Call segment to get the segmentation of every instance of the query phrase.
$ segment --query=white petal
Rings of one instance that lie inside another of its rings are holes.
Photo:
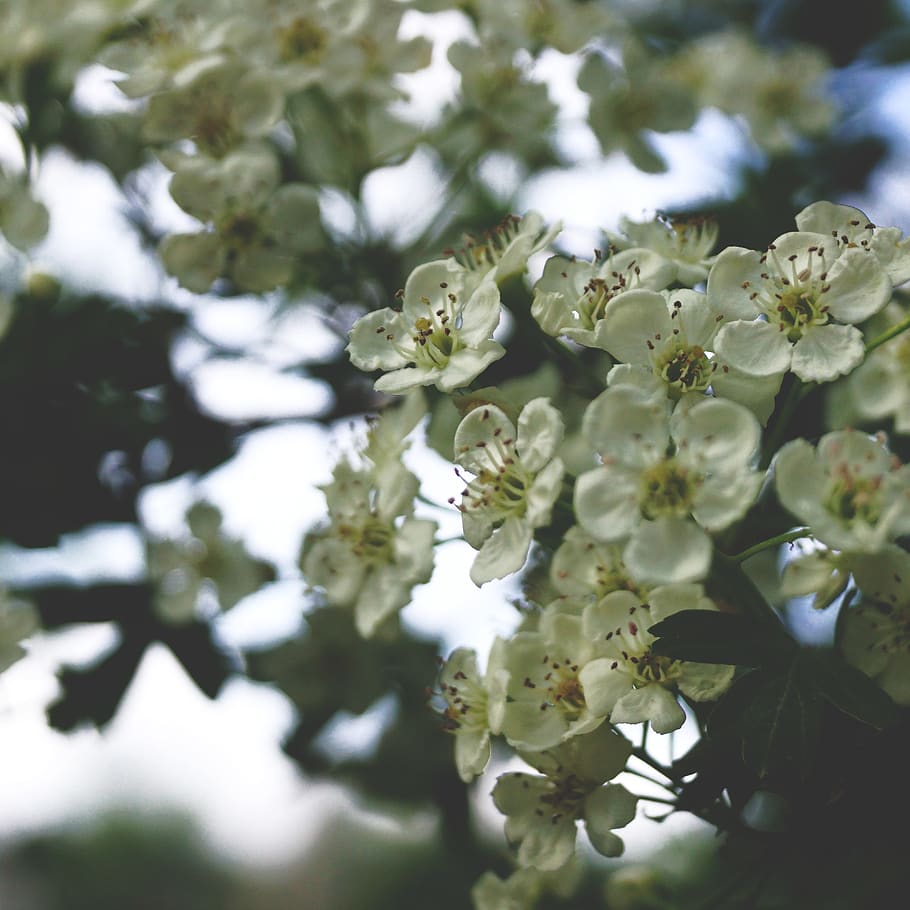
[[[456,732],[455,737],[455,761],[459,776],[463,782],[468,783],[483,772],[490,758],[491,750],[489,731],[476,731]]]
[[[891,281],[875,256],[866,251],[856,248],[851,248],[844,251],[828,271],[827,283],[832,289],[823,295],[824,301],[828,304],[831,315],[843,323],[860,323],[880,310],[889,302],[892,290]]]
[[[758,314],[758,310],[748,296],[764,282],[760,274],[765,270],[760,262],[761,254],[755,251],[739,247],[729,247],[717,256],[709,274],[707,284],[707,295],[711,308],[715,313],[724,315],[727,320],[750,320]],[[744,282],[749,282],[749,287],[743,287]]]
[[[714,341],[715,351],[719,357],[746,373],[764,377],[784,372],[789,368],[792,351],[786,333],[779,330],[777,325],[758,320],[748,321],[739,320],[722,325]]]
[[[408,344],[412,348],[409,331],[400,314],[388,308],[366,314],[356,321],[350,332],[350,341],[346,349],[353,363],[358,369],[369,371],[377,369],[387,370],[395,370],[404,366],[407,361],[398,349],[398,343]]]
[[[637,471],[626,469],[619,465],[605,466],[584,473],[577,478],[574,493],[574,507],[578,522],[586,531],[599,540],[618,540],[628,535],[640,521],[640,510],[638,502],[639,486],[639,476]]]
[[[547,398],[537,398],[527,403],[519,415],[517,431],[517,448],[523,467],[532,472],[537,472],[551,460],[563,437],[564,427],[560,412],[550,404]]]
[[[435,384],[440,391],[450,393],[467,386],[484,371],[489,364],[501,358],[505,353],[505,349],[496,341],[489,339],[472,348],[465,348],[458,351],[450,357],[448,363],[439,374]]]
[[[593,715],[600,717],[608,717],[618,701],[633,689],[632,677],[622,669],[622,662],[616,662],[610,658],[597,658],[587,663],[579,672],[579,680],[584,690],[586,705]],[[617,663],[616,669],[612,667]]]
[[[497,405],[488,404],[473,409],[462,420],[456,430],[454,440],[455,461],[472,473],[479,474],[486,470],[495,470],[498,462],[494,461],[491,451],[498,444],[493,441],[498,440],[509,447],[515,444],[516,428],[504,412]]]
[[[637,723],[649,721],[654,731],[658,733],[666,733],[678,729],[685,722],[685,713],[673,695],[659,684],[649,684],[634,690],[618,702],[611,715],[611,723]]]
[[[864,357],[864,345],[862,333],[853,326],[828,324],[810,327],[795,345],[792,354],[792,371],[804,381],[827,382],[850,372],[861,363]]]
[[[617,459],[626,465],[648,467],[665,455],[669,439],[667,420],[669,401],[654,401],[627,384],[608,388],[588,405],[583,418],[582,427],[584,435],[605,459]]]
[[[632,576],[653,584],[667,584],[701,580],[708,574],[713,550],[710,538],[699,526],[689,520],[665,516],[655,521],[643,521],[634,532],[623,553],[623,559]]]
[[[693,405],[677,406],[670,420],[671,432],[679,448],[679,461],[702,470],[738,472],[750,462],[757,451],[761,437],[761,429],[754,415],[746,408],[732,401],[716,398],[696,398]]]
[[[476,347],[491,336],[500,319],[500,294],[498,286],[492,281],[484,281],[470,297],[460,313],[462,325],[459,331],[461,340],[469,347]]]
[[[528,523],[519,518],[512,517],[506,520],[484,543],[477,555],[470,571],[471,580],[479,586],[491,580],[504,577],[520,569],[524,563],[532,540],[532,532]]]
[[[679,689],[686,697],[696,702],[716,700],[728,689],[732,681],[736,668],[732,666],[684,662],[678,682]]]
[[[562,488],[562,480],[564,472],[563,462],[559,458],[555,458],[538,474],[527,491],[525,499],[526,503],[525,519],[533,529],[549,523],[553,506],[558,498]]]
[[[618,856],[624,847],[622,841],[614,834],[612,829],[621,828],[630,823],[635,817],[638,798],[620,785],[612,784],[597,789],[584,800],[584,815],[587,832],[593,846],[604,856]]]
[[[607,306],[602,320],[596,330],[597,343],[622,363],[644,364],[649,362],[649,349],[646,343],[656,336],[669,337],[673,327],[667,303],[663,296],[655,291],[643,290],[631,290],[617,296]]]

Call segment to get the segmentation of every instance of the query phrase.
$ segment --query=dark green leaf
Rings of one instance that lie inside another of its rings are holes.
[[[841,712],[876,729],[883,729],[896,722],[899,712],[894,702],[875,682],[859,670],[851,666],[832,651],[805,652],[804,659],[822,696]]]
[[[801,656],[796,655],[784,672],[761,674],[761,682],[742,718],[742,738],[743,758],[747,765],[761,777],[785,775],[804,779],[810,771],[815,754],[820,732],[822,712],[822,701],[813,682],[805,672]]]
[[[716,664],[729,664],[747,667],[776,666],[787,661],[797,646],[781,627],[759,622],[744,616],[704,610],[683,610],[651,627],[649,631],[659,637],[652,647],[653,653],[683,660]]]

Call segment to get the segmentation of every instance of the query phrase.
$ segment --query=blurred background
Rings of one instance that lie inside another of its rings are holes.
[[[197,231],[206,218],[174,197],[171,173],[185,168],[186,140],[151,130],[149,91],[117,88],[153,26],[170,20],[188,29],[236,9],[196,10],[188,4],[141,4],[123,20],[128,3],[97,3],[99,22],[74,21],[73,4],[0,2],[0,11],[18,38],[0,39],[0,230],[0,416],[0,654],[21,641],[25,654],[0,675],[0,908],[15,910],[133,908],[378,908],[430,901],[440,908],[469,906],[470,885],[488,868],[506,875],[510,865],[489,791],[504,759],[470,789],[459,783],[439,717],[426,706],[440,656],[467,645],[482,653],[519,622],[520,587],[510,579],[476,589],[466,575],[474,551],[457,539],[439,546],[433,582],[416,589],[393,632],[362,641],[346,612],[328,608],[301,576],[301,541],[326,513],[320,486],[364,435],[362,416],[383,404],[342,350],[355,317],[390,303],[412,268],[514,213],[533,211],[565,227],[556,246],[588,259],[623,218],[713,216],[721,227],[719,245],[762,247],[792,226],[795,212],[819,197],[858,206],[875,222],[910,229],[910,4],[879,0],[839,11],[817,2],[557,3],[578,17],[580,37],[525,31],[518,5],[502,4],[514,22],[496,23],[487,3],[375,3],[377,41],[396,41],[400,59],[422,48],[430,65],[389,69],[384,95],[353,70],[343,91],[318,80],[283,88],[285,113],[267,135],[285,183],[302,182],[318,197],[319,240],[269,287],[224,268],[203,287],[192,268],[159,255],[165,237]],[[624,870],[646,861],[681,879],[711,868],[710,829],[681,812],[660,826],[641,817],[627,830]],[[421,514],[440,523],[439,539],[457,538],[461,521],[446,502],[461,489],[449,462],[421,437],[405,457],[422,482]],[[507,314],[497,336],[522,353],[491,370],[490,384],[531,374],[543,357]],[[601,874],[619,866],[586,853],[573,906],[605,906]],[[699,833],[706,847],[682,870],[674,840]],[[504,303],[517,314],[528,289],[515,286]],[[685,728],[668,748],[683,752],[694,736]],[[284,5],[263,3],[264,14],[280,16]]]

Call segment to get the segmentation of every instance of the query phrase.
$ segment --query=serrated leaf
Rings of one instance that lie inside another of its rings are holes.
[[[656,624],[648,630],[659,638],[652,646],[653,653],[678,659],[703,663],[736,665],[746,667],[779,666],[792,657],[797,645],[781,627],[759,622],[745,616],[702,610],[683,610]]]
[[[806,675],[799,654],[782,673],[762,673],[760,683],[742,718],[742,747],[744,762],[762,778],[784,774],[805,778],[808,774],[814,759],[820,732],[822,713],[822,701],[813,680]]]
[[[858,669],[848,664],[832,651],[805,652],[804,659],[822,696],[841,712],[876,729],[884,729],[897,721],[899,714],[898,708],[889,696],[869,677]]]

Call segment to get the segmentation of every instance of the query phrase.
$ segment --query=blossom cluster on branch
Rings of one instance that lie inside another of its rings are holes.
[[[401,307],[362,316],[351,330],[349,354],[360,368],[384,370],[375,389],[396,392],[430,386],[451,397],[463,415],[450,437],[450,456],[466,487],[448,502],[461,511],[464,538],[477,552],[470,575],[477,586],[516,572],[549,573],[549,586],[536,586],[513,636],[496,639],[483,672],[473,650],[454,651],[439,676],[439,709],[455,738],[458,773],[467,782],[483,771],[491,755],[491,738],[499,737],[538,773],[502,774],[492,792],[520,868],[549,873],[570,862],[580,820],[596,850],[612,857],[623,849],[615,830],[634,818],[636,797],[622,784],[606,783],[625,769],[634,746],[614,725],[642,724],[662,735],[677,729],[700,703],[719,701],[750,665],[731,648],[728,661],[687,659],[655,646],[661,628],[697,613],[743,615],[734,592],[719,596],[721,566],[740,574],[752,555],[799,538],[804,551],[787,562],[781,584],[787,596],[813,596],[817,607],[839,606],[837,649],[843,660],[873,679],[898,705],[910,705],[910,557],[902,544],[910,533],[910,470],[889,451],[885,436],[835,428],[814,445],[786,423],[789,404],[843,376],[860,372],[869,353],[901,345],[868,333],[908,276],[910,241],[894,228],[878,227],[855,208],[819,201],[796,215],[796,230],[774,239],[763,252],[733,247],[714,255],[706,226],[627,224],[625,248],[588,262],[556,255],[548,259],[524,309],[512,313],[555,341],[554,357],[572,357],[585,347],[607,355],[598,395],[594,379],[586,407],[569,408],[567,388],[521,401],[480,384],[491,362],[510,353],[494,339],[500,309],[496,255],[479,271],[450,258],[417,267],[406,285]],[[773,494],[800,525],[785,524],[738,555],[730,548],[749,533],[750,517]],[[532,213],[518,223],[513,245],[523,238],[521,265],[555,239]],[[458,360],[458,353],[494,347],[495,355]],[[371,557],[350,552],[354,578]],[[515,889],[526,888],[526,873],[516,873]],[[764,603],[765,619],[778,624],[773,608]],[[400,419],[391,405],[379,422]]]

